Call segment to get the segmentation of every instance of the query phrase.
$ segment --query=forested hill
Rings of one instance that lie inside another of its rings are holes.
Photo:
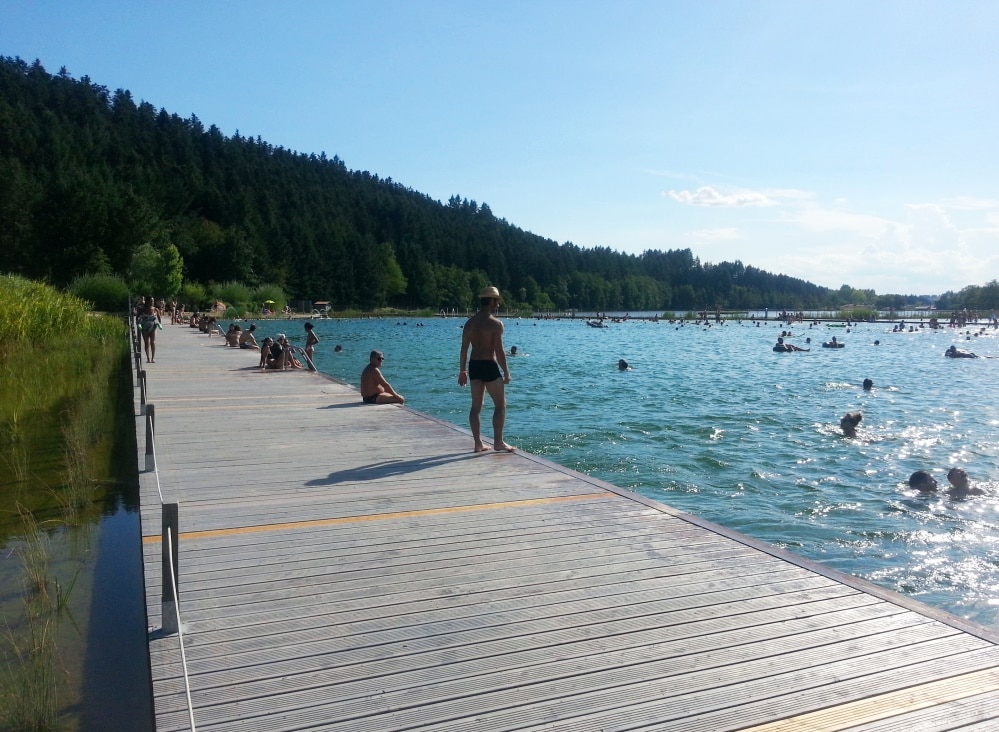
[[[838,305],[840,292],[738,263],[702,264],[689,249],[623,254],[607,248],[585,249],[530,233],[494,216],[487,205],[455,196],[446,204],[368,172],[351,171],[338,157],[300,153],[237,133],[228,138],[216,128],[136,101],[128,90],[110,91],[86,78],[74,79],[64,70],[57,74],[15,58],[0,58],[0,270],[63,284],[84,273],[129,274],[134,252],[144,243],[165,251],[172,243],[182,256],[184,280],[203,283],[239,281],[251,286],[275,283],[294,299],[331,301],[336,308],[392,305],[440,308],[467,308],[480,286],[495,283],[509,299],[540,309],[671,310],[760,307],[805,309]]]

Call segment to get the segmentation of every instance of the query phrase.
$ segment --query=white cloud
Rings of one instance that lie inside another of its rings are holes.
[[[886,207],[879,198],[859,200],[856,196],[823,197],[814,192],[790,188],[729,188],[724,185],[707,185],[694,189],[664,191],[663,196],[701,211],[677,212],[672,221],[687,219],[688,227],[684,239],[711,258],[738,259],[754,266],[832,287],[847,284],[886,293],[937,294],[994,279],[999,271],[999,200],[964,195],[917,203],[897,202]],[[766,215],[756,210],[764,207],[772,209]]]
[[[694,206],[717,207],[775,206],[777,202],[762,192],[745,190],[728,193],[723,193],[710,186],[702,186],[695,191],[683,190],[679,191],[669,190],[666,195],[678,202]]]
[[[847,232],[869,239],[877,239],[896,234],[904,227],[898,223],[882,217],[814,206],[786,213],[781,218],[784,222],[796,224],[809,233]]]
[[[999,209],[999,201],[984,199],[980,199],[968,196],[959,196],[941,200],[940,206],[946,209],[968,211],[977,211]]]

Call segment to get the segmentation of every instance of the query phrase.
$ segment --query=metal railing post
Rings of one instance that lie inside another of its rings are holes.
[[[140,370],[138,378],[140,390],[140,415],[145,414],[146,408],[147,389],[146,376],[146,370]]]
[[[163,503],[162,508],[162,596],[161,600],[162,622],[162,630],[164,634],[174,634],[179,631],[177,620],[177,588],[171,578],[176,578],[179,584],[179,554],[178,550],[179,522],[179,503]]]
[[[147,472],[155,470],[154,434],[155,434],[155,404],[147,404],[145,409],[146,421],[146,433],[145,456],[146,464],[145,468]]]

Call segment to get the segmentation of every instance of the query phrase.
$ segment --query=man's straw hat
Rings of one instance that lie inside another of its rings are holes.
[[[490,286],[485,288],[480,292],[479,297],[482,298],[488,298],[500,300],[502,299],[499,290],[494,286]]]

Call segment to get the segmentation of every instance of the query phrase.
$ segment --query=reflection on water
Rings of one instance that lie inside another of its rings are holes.
[[[80,712],[80,731],[85,732],[108,730],[129,730],[133,732],[144,732],[154,729],[149,661],[147,646],[139,514],[122,508],[104,517],[100,524],[93,575],[94,580],[83,675],[83,691]]]
[[[95,731],[152,729],[151,700],[137,507],[138,492],[129,361],[125,352],[118,368],[111,357],[97,370],[92,355],[75,345],[73,354],[39,353],[12,378],[4,379],[0,393],[0,434],[7,469],[0,478],[0,614],[3,621],[0,660],[5,687],[0,699],[0,728]]]
[[[528,355],[511,358],[507,439],[538,455],[709,519],[981,623],[999,628],[999,401],[993,395],[999,359],[946,359],[942,354],[952,342],[984,356],[999,356],[999,336],[947,329],[892,333],[890,324],[862,324],[840,329],[795,324],[789,342],[813,349],[806,353],[773,353],[771,348],[784,326],[769,321],[758,327],[750,321],[711,327],[631,321],[596,330],[579,322],[506,319],[505,343]],[[461,319],[427,319],[421,323],[386,320],[316,321],[321,342],[315,359],[319,370],[356,385],[370,349],[386,352],[385,374],[413,408],[465,426],[469,396],[456,385]],[[911,471],[929,469],[945,487],[947,468],[960,464],[989,495],[958,501],[943,497],[916,499],[905,483]],[[841,436],[838,418],[850,410],[864,412],[856,440]],[[841,349],[816,348],[832,333],[847,346]],[[633,370],[618,372],[619,358],[627,359]],[[872,391],[861,389],[864,378],[874,379]]]

